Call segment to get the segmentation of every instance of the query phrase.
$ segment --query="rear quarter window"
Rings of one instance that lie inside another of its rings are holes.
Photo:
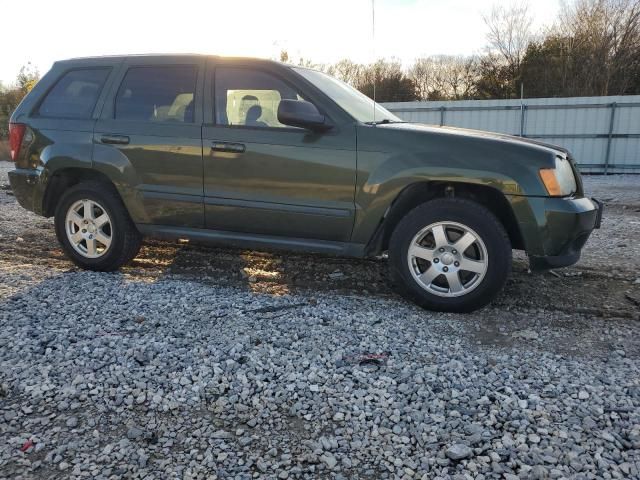
[[[80,69],[68,71],[61,77],[47,94],[38,108],[38,115],[44,117],[83,119],[90,119],[107,77],[111,68],[95,68],[93,69]]]

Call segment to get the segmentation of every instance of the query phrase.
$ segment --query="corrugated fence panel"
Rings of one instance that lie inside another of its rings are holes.
[[[512,100],[480,100],[425,102],[388,103],[383,105],[406,121],[476,129],[529,137],[561,146],[570,150],[584,173],[640,173],[640,96],[612,96],[608,97],[582,97]]]

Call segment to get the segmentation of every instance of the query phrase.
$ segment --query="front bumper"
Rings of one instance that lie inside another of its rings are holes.
[[[19,204],[24,208],[42,216],[43,214],[43,199],[45,188],[42,179],[42,171],[31,169],[16,169],[8,172],[9,179],[12,191]]]
[[[546,198],[541,199],[544,203],[542,228],[541,232],[542,238],[540,243],[544,252],[543,254],[529,253],[530,267],[532,271],[538,271],[569,266],[574,264],[580,259],[581,251],[593,230],[600,228],[603,211],[603,205],[599,200],[586,198],[576,199]]]

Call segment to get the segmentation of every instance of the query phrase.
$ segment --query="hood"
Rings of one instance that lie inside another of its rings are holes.
[[[376,128],[409,132],[445,135],[490,140],[507,143],[513,145],[527,145],[545,150],[553,154],[561,154],[568,155],[569,152],[564,148],[559,146],[523,137],[485,131],[446,126],[439,126],[415,123],[389,123],[387,124],[378,124]]]

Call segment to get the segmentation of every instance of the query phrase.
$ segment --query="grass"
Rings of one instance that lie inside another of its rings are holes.
[[[10,159],[10,151],[8,143],[8,141],[2,140],[0,140],[0,161],[9,161]]]

